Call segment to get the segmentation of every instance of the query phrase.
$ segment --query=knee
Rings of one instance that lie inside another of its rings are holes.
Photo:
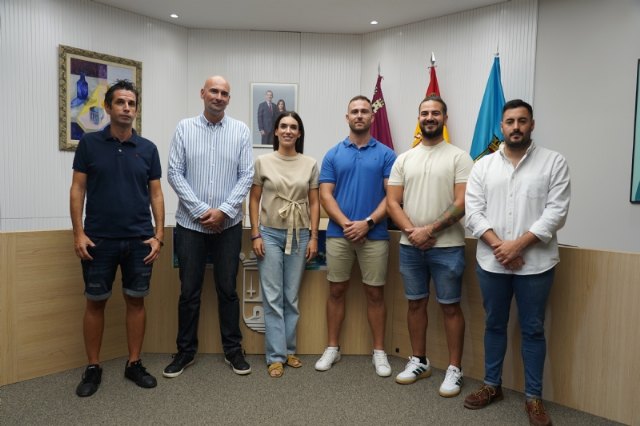
[[[463,318],[463,314],[460,306],[458,302],[454,304],[441,304],[442,311],[445,318]]]
[[[330,284],[329,297],[329,299],[333,302],[341,302],[345,300],[346,295],[347,285],[339,284]]]
[[[408,300],[408,309],[409,313],[417,313],[423,311],[427,312],[426,311],[428,300],[427,298],[421,298],[423,299],[413,300]]]
[[[140,297],[133,297],[126,295],[124,297],[127,309],[130,310],[143,310],[144,308],[144,298]]]
[[[86,307],[86,311],[90,313],[99,313],[104,312],[106,306],[107,300],[102,300],[98,301],[92,300],[87,299]]]
[[[372,305],[384,305],[384,294],[383,287],[374,287],[366,286],[366,294],[368,303]]]

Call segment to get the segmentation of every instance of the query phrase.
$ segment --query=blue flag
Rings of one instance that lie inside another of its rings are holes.
[[[499,58],[496,55],[487,84],[478,116],[472,143],[470,151],[470,155],[475,161],[487,154],[495,151],[503,140],[503,137],[500,126],[502,115],[502,109],[505,103],[505,99],[503,89],[501,82],[501,75]]]

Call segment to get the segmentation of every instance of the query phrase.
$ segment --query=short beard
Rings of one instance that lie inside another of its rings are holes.
[[[445,126],[438,126],[435,130],[431,131],[430,132],[425,130],[425,127],[421,125],[420,127],[423,138],[428,139],[432,139],[440,137],[443,135],[444,127]]]
[[[366,134],[370,131],[370,125],[362,128],[356,128],[350,125],[349,127],[350,127],[351,132],[357,135],[361,135]]]
[[[509,149],[516,151],[526,151],[530,146],[532,142],[531,136],[527,136],[529,137],[523,135],[523,137],[522,141],[518,142],[512,142],[506,138],[505,138],[504,142]]]

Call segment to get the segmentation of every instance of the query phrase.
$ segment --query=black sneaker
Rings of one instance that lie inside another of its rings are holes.
[[[244,352],[241,348],[235,351],[225,355],[225,362],[230,365],[234,373],[241,375],[245,375],[251,373],[251,367],[247,362],[244,355]]]
[[[125,377],[135,383],[139,386],[145,388],[152,388],[156,387],[157,383],[156,379],[152,375],[147,372],[140,359],[130,364],[127,362],[125,369]]]
[[[76,391],[77,396],[82,397],[88,397],[94,394],[98,389],[101,382],[102,368],[97,364],[92,364],[87,366],[83,374],[82,379],[79,385],[77,386]]]
[[[185,368],[193,364],[194,362],[194,356],[183,352],[179,352],[175,354],[174,353],[172,362],[165,368],[163,372],[163,376],[169,378],[173,378],[179,376],[183,372]]]

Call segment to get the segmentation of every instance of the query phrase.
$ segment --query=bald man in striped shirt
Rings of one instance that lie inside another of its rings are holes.
[[[226,79],[220,76],[212,76],[206,80],[200,94],[204,104],[204,112],[198,116],[182,120],[177,126],[170,148],[168,170],[168,181],[178,196],[179,204],[176,213],[176,239],[174,243],[180,269],[181,291],[179,302],[179,322],[176,342],[177,350],[172,361],[163,371],[163,376],[170,378],[179,376],[187,366],[193,364],[198,345],[198,323],[200,311],[200,301],[207,258],[212,259],[215,285],[218,298],[218,311],[222,343],[226,362],[236,374],[245,375],[252,371],[245,359],[241,344],[242,336],[239,326],[240,312],[239,301],[236,289],[236,277],[241,247],[242,227],[242,204],[250,188],[254,171],[250,131],[246,124],[226,115],[225,110],[230,100],[230,86]]]

